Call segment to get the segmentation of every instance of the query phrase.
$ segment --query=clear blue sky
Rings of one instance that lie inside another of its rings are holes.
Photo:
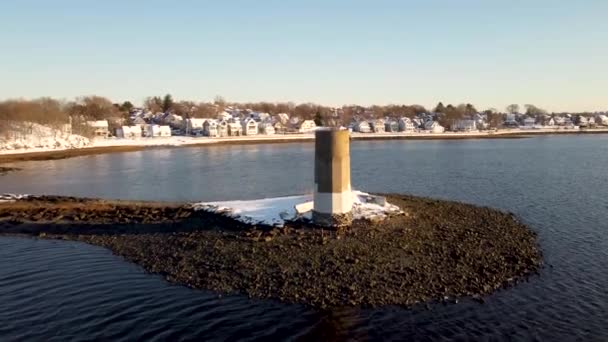
[[[608,0],[510,0],[328,1],[318,0],[234,1],[2,0],[0,4],[0,98],[49,96],[70,99],[77,96],[95,94],[109,97],[114,101],[130,100],[139,104],[146,96],[172,93],[176,99],[211,100],[218,94],[231,101],[311,101],[329,105],[358,104],[418,103],[430,107],[441,101],[448,103],[472,102],[482,109],[492,107],[503,109],[509,103],[532,103],[551,111],[608,110]]]

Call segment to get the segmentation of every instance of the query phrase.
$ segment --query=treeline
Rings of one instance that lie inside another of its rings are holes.
[[[443,126],[448,127],[457,120],[470,117],[480,112],[473,104],[445,105],[441,102],[430,110],[420,105],[402,105],[370,106],[350,105],[334,108],[313,103],[273,102],[263,102],[243,103],[229,102],[219,95],[211,102],[175,101],[170,93],[163,96],[152,96],[144,99],[143,110],[155,113],[159,112],[176,114],[188,118],[205,118],[214,117],[228,108],[269,113],[273,115],[283,113],[303,119],[311,119],[326,125],[347,125],[354,120],[367,120],[375,118],[392,118],[407,117],[412,118],[423,115],[430,115]],[[71,101],[56,100],[48,97],[31,100],[13,99],[0,102],[0,132],[10,129],[9,122],[31,122],[49,126],[71,124],[76,128],[84,126],[84,121],[93,120],[109,120],[111,125],[128,123],[130,113],[135,107],[131,102],[115,103],[104,97],[98,96],[84,96]],[[491,127],[498,127],[504,119],[504,114],[493,108],[483,111]],[[531,104],[523,106],[526,115],[537,116],[546,115],[546,111]],[[520,113],[520,106],[515,103],[506,107],[506,113]]]

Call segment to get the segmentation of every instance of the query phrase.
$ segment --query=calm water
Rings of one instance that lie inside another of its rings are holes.
[[[211,339],[228,340],[368,339],[497,340],[567,340],[608,341],[608,135],[556,137],[552,136],[513,140],[422,141],[354,142],[351,146],[353,187],[367,191],[382,192],[401,192],[463,201],[500,208],[514,212],[537,232],[547,265],[539,277],[489,297],[484,305],[467,300],[455,305],[441,305],[411,310],[394,307],[375,309],[346,309],[326,312],[270,301],[251,300],[240,296],[219,297],[215,294],[172,285],[101,248],[79,243],[0,237],[0,336],[2,340],[67,340],[102,339],[145,340]],[[213,200],[246,199],[301,193],[312,190],[313,144],[287,144],[170,149],[92,156],[56,161],[20,163],[25,170],[0,177],[0,192],[60,194],[112,198],[159,200]]]

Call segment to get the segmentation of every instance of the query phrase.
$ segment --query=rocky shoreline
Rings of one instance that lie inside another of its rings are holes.
[[[402,305],[408,306],[431,301],[457,302],[460,297],[471,297],[483,301],[483,296],[512,285],[538,272],[542,264],[542,255],[536,243],[536,235],[511,214],[466,204],[401,195],[387,195],[388,200],[407,213],[378,223],[357,219],[350,230],[337,232],[302,226],[290,225],[280,228],[246,225],[226,216],[195,210],[190,204],[117,201],[48,196],[30,197],[0,204],[0,235],[25,235],[43,238],[74,240],[105,247],[150,272],[164,276],[167,280],[194,288],[204,289],[227,294],[243,294],[255,298],[267,298],[317,307]]]
[[[0,167],[0,176],[6,174],[10,172],[12,172],[20,170],[19,168],[7,167]]]

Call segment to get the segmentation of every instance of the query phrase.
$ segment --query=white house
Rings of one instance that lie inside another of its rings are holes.
[[[172,135],[171,131],[171,127],[167,125],[160,125],[159,128],[159,136],[162,137],[169,137]]]
[[[232,114],[226,111],[222,111],[222,112],[218,114],[218,120],[222,121],[227,121],[233,118]]]
[[[108,121],[106,120],[98,120],[96,121],[87,121],[87,126],[91,127],[93,130],[94,134],[96,137],[100,137],[107,138],[109,135],[109,128]]]
[[[595,123],[598,125],[608,126],[608,116],[603,114],[599,114],[595,119]]]
[[[317,127],[315,122],[312,120],[305,120],[298,124],[298,131],[301,133],[306,133],[313,132],[316,128]]]
[[[383,119],[378,119],[370,121],[370,128],[372,132],[377,133],[384,133],[385,131],[385,123]]]
[[[278,116],[277,117],[278,121],[285,125],[287,124],[290,118],[288,114],[286,113],[280,113],[276,115]]]
[[[257,135],[258,133],[258,123],[252,118],[248,118],[243,120],[241,124],[244,135]]]
[[[526,117],[523,122],[524,126],[529,127],[533,127],[536,123],[536,119],[532,117]]]
[[[275,134],[275,130],[271,122],[264,122],[259,124],[259,130],[260,134],[269,135],[273,135]]]
[[[424,129],[430,133],[443,133],[445,130],[445,128],[435,121],[427,121],[424,125]]]
[[[184,123],[184,120],[182,116],[174,114],[170,114],[165,117],[164,122],[165,123],[174,128],[179,128],[183,127]]]
[[[506,116],[505,123],[512,126],[516,126],[517,124],[517,115],[514,113],[507,113]]]
[[[197,118],[189,118],[184,121],[184,127],[185,131],[191,133],[196,130],[202,130],[204,124],[207,119]]]
[[[553,117],[549,118],[549,119],[545,121],[545,125],[543,126],[549,127],[553,127],[557,124],[556,123]]]
[[[210,137],[217,137],[219,136],[218,125],[216,120],[211,119],[207,119],[203,124],[203,135]]]
[[[566,119],[564,117],[558,116],[554,118],[554,122],[556,126],[557,125],[561,126],[566,124]]]
[[[281,134],[285,134],[287,132],[287,128],[285,124],[280,121],[276,121],[273,126],[275,133]]]
[[[414,123],[411,119],[406,117],[403,117],[398,120],[398,130],[401,132],[409,132],[414,131],[416,127]]]
[[[229,135],[228,132],[228,121],[226,120],[222,120],[218,122],[217,126],[218,136],[220,137],[224,137]]]
[[[231,136],[239,136],[243,135],[243,129],[241,124],[237,122],[228,122],[227,126],[228,130],[228,135]]]
[[[580,115],[578,117],[578,124],[580,127],[584,127],[588,126],[588,121],[587,117]]]
[[[462,119],[460,120],[455,120],[453,124],[452,125],[452,131],[459,131],[466,132],[477,131],[477,124],[476,120],[468,119]]]
[[[133,126],[120,126],[122,127],[116,129],[116,136],[119,138],[126,138],[130,139],[143,137],[142,136],[142,130],[140,126],[135,125]]]
[[[144,126],[144,136],[149,137],[170,137],[171,135],[171,128],[167,125],[148,124]]]
[[[353,129],[355,132],[364,133],[369,133],[371,132],[371,128],[369,122],[362,120],[357,122],[356,122],[353,127]]]

